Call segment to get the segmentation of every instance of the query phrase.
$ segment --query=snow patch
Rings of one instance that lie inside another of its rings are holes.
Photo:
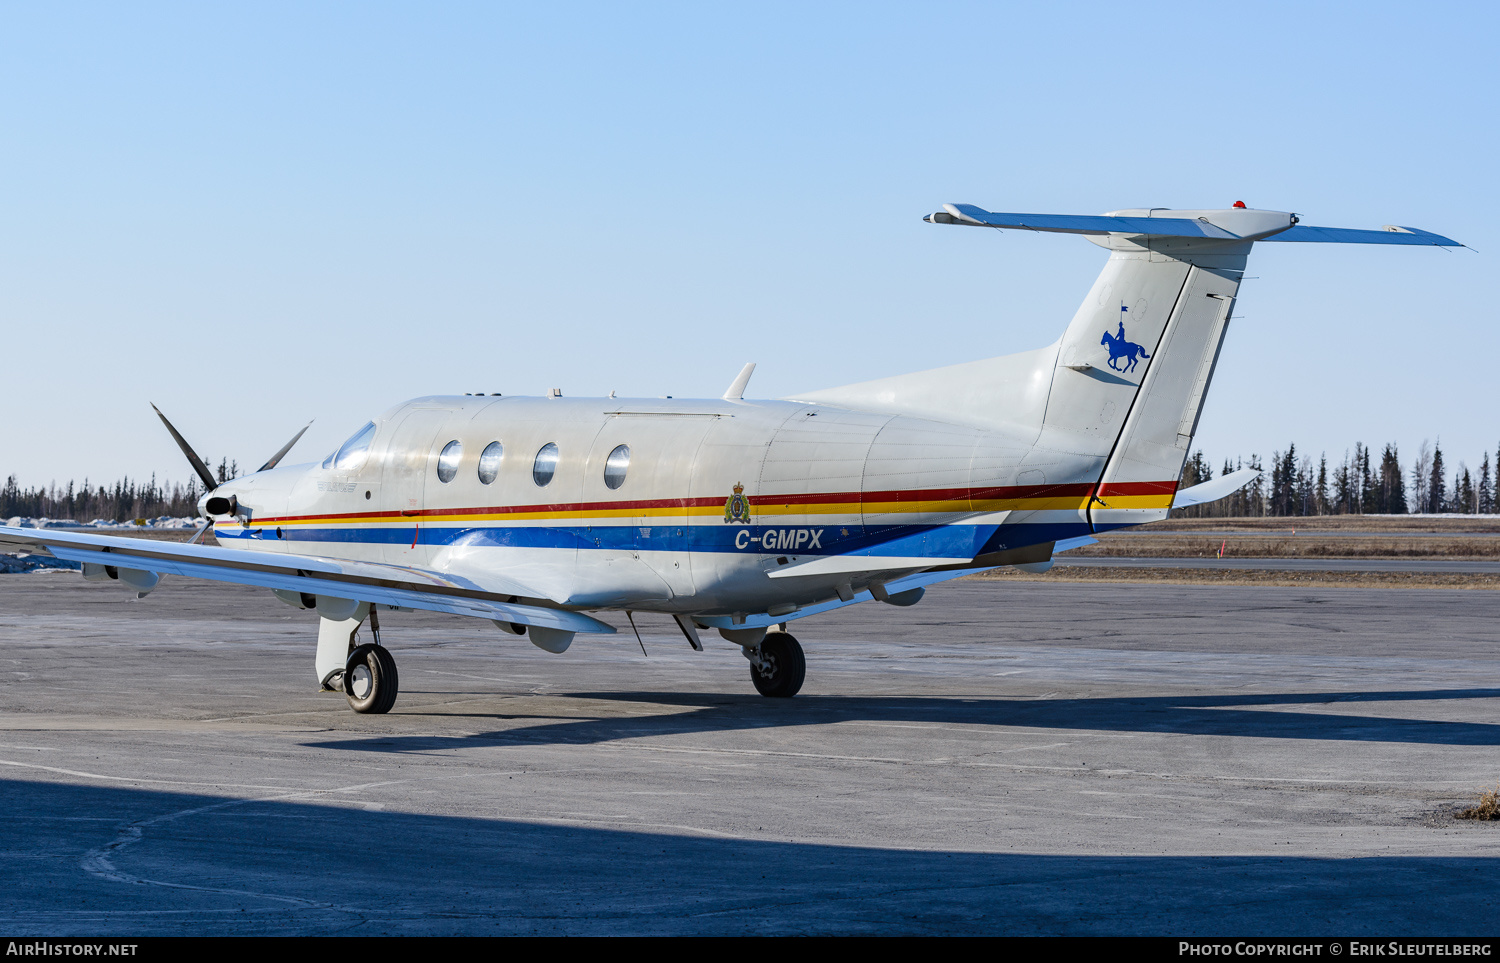
[[[202,523],[198,518],[162,516],[154,518],[119,522],[103,519],[84,521],[69,519],[36,518],[16,516],[3,521],[4,527],[19,528],[52,529],[62,528],[73,529],[103,529],[110,530],[137,529],[160,530],[195,529]]]

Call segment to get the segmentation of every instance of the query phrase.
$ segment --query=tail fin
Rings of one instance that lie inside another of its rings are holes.
[[[1165,517],[1211,380],[1251,243],[1240,239],[1150,235],[1103,235],[1099,241],[1112,249],[1111,257],[1061,340],[1037,447],[1086,457],[1098,467],[1085,515],[1095,531]],[[1224,212],[1193,212],[1162,219],[1196,225]],[[1289,228],[1292,216],[1256,212],[1228,213],[1260,215],[1256,228],[1269,222]],[[1129,221],[1150,221],[1157,212],[1129,212]]]
[[[1081,234],[1113,253],[1061,340],[1049,348],[803,395],[802,399],[963,422],[1006,431],[1033,449],[1027,463],[1050,462],[1048,481],[1087,481],[1093,486],[1084,514],[1095,531],[1154,520],[1167,515],[1218,358],[1249,251],[1255,241],[1344,242],[1445,246],[1463,246],[1447,238],[1407,227],[1370,231],[1299,226],[1296,214],[1246,209],[1178,211],[1160,209],[1119,211],[1100,216],[998,214],[968,205],[950,205],[925,219],[933,223]]]

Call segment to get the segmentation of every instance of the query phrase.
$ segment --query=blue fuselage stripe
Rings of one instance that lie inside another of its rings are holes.
[[[970,558],[983,554],[1091,534],[1086,523],[1074,522],[1057,524],[867,526],[847,524],[787,526],[734,525],[590,526],[344,526],[284,528],[219,526],[214,532],[219,539],[283,539],[289,543],[349,543],[377,545],[461,546],[630,551],[716,553],[759,555],[786,553],[806,556],[868,553],[887,556],[949,558]]]

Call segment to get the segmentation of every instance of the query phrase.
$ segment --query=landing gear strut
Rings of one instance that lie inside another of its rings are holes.
[[[757,648],[744,647],[745,656],[751,661],[751,678],[756,688],[764,697],[790,698],[798,693],[804,681],[806,666],[802,648],[796,638],[785,632],[770,632]]]
[[[357,647],[350,653],[343,675],[343,689],[351,708],[360,713],[382,714],[389,712],[396,700],[399,686],[396,664],[388,649],[378,644],[364,644]]]

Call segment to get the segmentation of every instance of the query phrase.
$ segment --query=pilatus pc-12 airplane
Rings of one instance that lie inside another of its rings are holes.
[[[380,414],[319,463],[277,468],[285,448],[257,472],[219,485],[171,424],[171,431],[209,490],[200,504],[205,528],[187,545],[45,530],[0,528],[0,545],[82,563],[85,579],[117,580],[144,597],[166,573],[266,587],[288,605],[317,612],[316,683],[345,695],[356,712],[387,712],[397,698],[398,669],[379,635],[380,610],[424,609],[482,618],[557,654],[579,634],[615,632],[591,611],[668,613],[695,650],[709,628],[742,649],[755,687],[766,696],[792,697],[804,683],[804,653],[785,626],[794,620],[865,600],[912,606],[930,584],[1001,565],[1047,567],[1054,552],[1087,543],[1098,533],[1165,518],[1172,507],[1222,498],[1250,480],[1253,470],[1176,491],[1253,242],[1334,242],[1459,246],[1454,240],[1416,229],[1350,230],[1302,226],[1293,214],[1249,209],[1238,203],[1225,210],[1125,210],[1101,216],[1002,214],[956,203],[925,219],[937,224],[1081,234],[1110,252],[1104,269],[1059,340],[1035,350],[765,402],[742,397],[753,366],[748,364],[719,400],[466,396],[419,397]],[[211,526],[221,548],[196,542]],[[356,633],[367,622],[370,641],[360,645]]]

